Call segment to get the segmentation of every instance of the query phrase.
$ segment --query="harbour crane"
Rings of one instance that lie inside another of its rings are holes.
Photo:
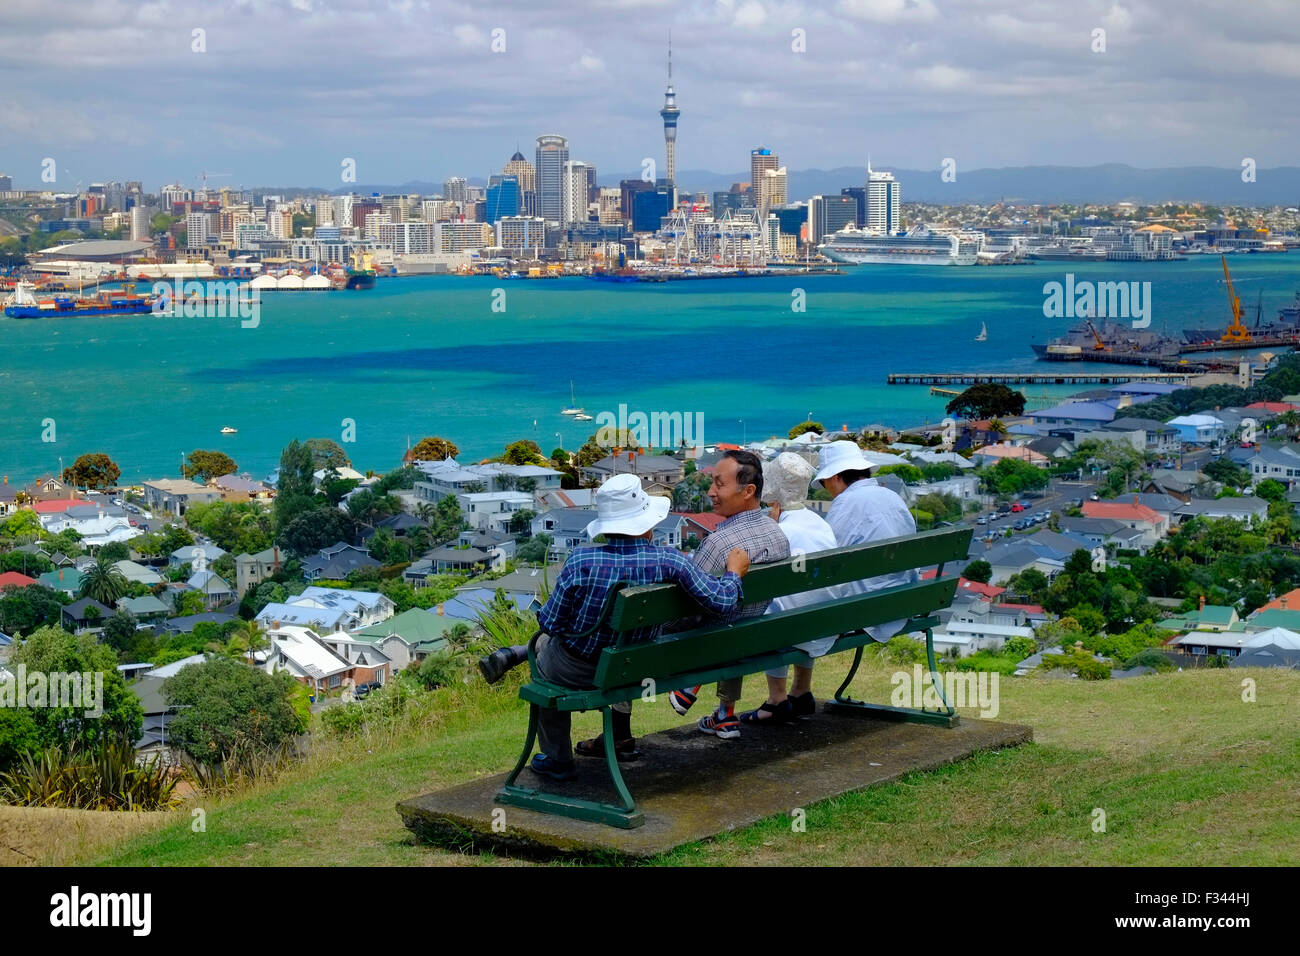
[[[1251,331],[1242,322],[1242,308],[1240,300],[1235,291],[1226,261],[1226,256],[1221,252],[1221,258],[1232,317],[1232,322],[1221,337],[1222,342],[1246,343],[1252,340]]]
[[[1091,333],[1097,342],[1093,348],[1094,351],[1106,351],[1108,348],[1097,330],[1090,319],[1085,319],[1085,326]]]

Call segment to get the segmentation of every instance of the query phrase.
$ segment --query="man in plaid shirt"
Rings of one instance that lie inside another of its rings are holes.
[[[630,586],[666,582],[677,582],[708,611],[718,614],[734,610],[743,596],[740,578],[748,571],[749,559],[741,549],[724,556],[718,577],[704,572],[676,549],[651,544],[653,528],[668,515],[669,499],[647,497],[637,477],[629,474],[612,476],[595,494],[598,518],[587,526],[589,537],[606,536],[606,545],[575,550],[567,558],[550,597],[536,615],[544,635],[538,640],[536,654],[538,679],[573,688],[591,687],[601,650],[614,642],[616,634],[601,618],[607,598],[616,583],[623,582]],[[539,753],[529,765],[535,773],[564,781],[576,777],[570,733],[571,713],[541,708],[538,713]],[[526,647],[501,648],[480,661],[480,668],[490,683],[495,683],[508,669],[526,658]],[[618,759],[631,760],[638,755],[630,732],[630,703],[615,705],[613,728]],[[625,633],[624,641],[640,641],[655,638],[662,627],[646,627]],[[576,752],[589,756],[603,756],[602,739],[580,742]]]
[[[781,561],[790,557],[789,542],[779,525],[760,509],[763,482],[762,462],[753,452],[728,451],[715,467],[709,494],[715,512],[726,516],[726,520],[707,536],[692,558],[697,568],[712,574],[718,573],[726,559],[726,555],[736,549],[744,550],[751,562],[758,564]],[[740,726],[734,708],[741,695],[743,678],[729,678],[717,684],[718,710],[700,719],[698,726],[700,730],[723,739],[734,739],[740,737]],[[699,686],[671,691],[668,700],[676,712],[684,716],[695,701],[700,690]],[[744,605],[732,617],[737,620],[763,615],[771,601],[757,601]]]

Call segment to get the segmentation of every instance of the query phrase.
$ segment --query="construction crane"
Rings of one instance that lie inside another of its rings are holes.
[[[1242,323],[1242,308],[1240,300],[1235,291],[1226,261],[1226,256],[1221,252],[1221,259],[1226,282],[1232,318],[1232,322],[1221,337],[1221,341],[1238,343],[1251,341],[1252,337],[1249,328]]]
[[[1090,319],[1085,319],[1085,327],[1089,330],[1096,340],[1096,344],[1093,348],[1094,351],[1104,351],[1108,349],[1102,338],[1094,326]]]

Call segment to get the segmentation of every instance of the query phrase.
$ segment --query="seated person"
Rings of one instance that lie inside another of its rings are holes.
[[[824,518],[804,506],[809,487],[816,469],[799,455],[784,452],[764,465],[764,496],[769,505],[768,515],[775,518],[790,544],[792,556],[811,554],[835,548],[837,544],[834,532]],[[759,709],[743,712],[739,719],[745,724],[778,724],[815,713],[816,703],[811,690],[813,667],[796,665],[793,689],[787,694],[787,668],[783,666],[767,671],[768,698]],[[838,597],[838,588],[828,587],[778,598],[770,604],[768,613],[806,606]],[[826,654],[839,636],[829,635],[796,645],[813,659]]]
[[[536,647],[537,679],[572,688],[591,687],[601,650],[614,643],[616,635],[606,622],[596,626],[612,587],[621,582],[631,586],[667,582],[677,582],[709,612],[724,613],[738,607],[743,596],[741,581],[750,564],[745,551],[736,548],[727,557],[725,574],[718,578],[699,570],[679,550],[650,543],[654,527],[666,517],[671,503],[667,498],[647,496],[634,474],[621,474],[609,478],[593,496],[598,517],[586,527],[590,537],[605,536],[606,544],[572,550],[545,605],[537,613],[542,632]],[[571,713],[542,708],[538,715],[539,753],[529,765],[537,774],[561,781],[576,777],[570,733]],[[525,646],[503,648],[480,661],[480,668],[489,682],[495,682],[511,667],[527,658]],[[635,742],[630,733],[630,703],[614,705],[613,728],[620,760],[635,756]],[[624,643],[656,638],[662,627],[648,627],[622,633]],[[577,752],[586,755],[603,755],[603,739],[582,742]]]

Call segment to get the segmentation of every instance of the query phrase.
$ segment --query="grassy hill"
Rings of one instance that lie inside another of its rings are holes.
[[[1001,680],[1001,720],[1032,725],[1037,741],[808,807],[806,832],[794,834],[783,816],[670,854],[657,861],[665,865],[760,864],[1293,865],[1300,861],[1300,819],[1293,811],[1300,793],[1300,673],[1279,671],[1201,670],[1115,681],[1088,682],[1035,677]],[[526,714],[511,685],[491,690],[475,682],[429,695],[401,726],[349,741],[321,741],[308,759],[273,781],[225,798],[198,798],[173,815],[154,814],[75,827],[36,824],[41,815],[71,812],[0,809],[0,831],[11,852],[6,862],[124,865],[491,865],[520,862],[486,854],[464,855],[415,843],[393,808],[403,798],[509,768],[521,743]],[[860,671],[855,695],[886,701],[894,668],[881,664]],[[637,708],[633,726],[642,733],[681,722],[662,701]],[[829,697],[847,662],[821,666],[817,696]],[[575,732],[587,737],[598,729],[594,714],[576,719]],[[1257,702],[1242,702],[1242,680],[1255,679]],[[747,706],[757,705],[761,678],[750,679]],[[191,829],[196,807],[205,810],[206,833]],[[1105,812],[1105,833],[1092,830],[1097,807]]]

